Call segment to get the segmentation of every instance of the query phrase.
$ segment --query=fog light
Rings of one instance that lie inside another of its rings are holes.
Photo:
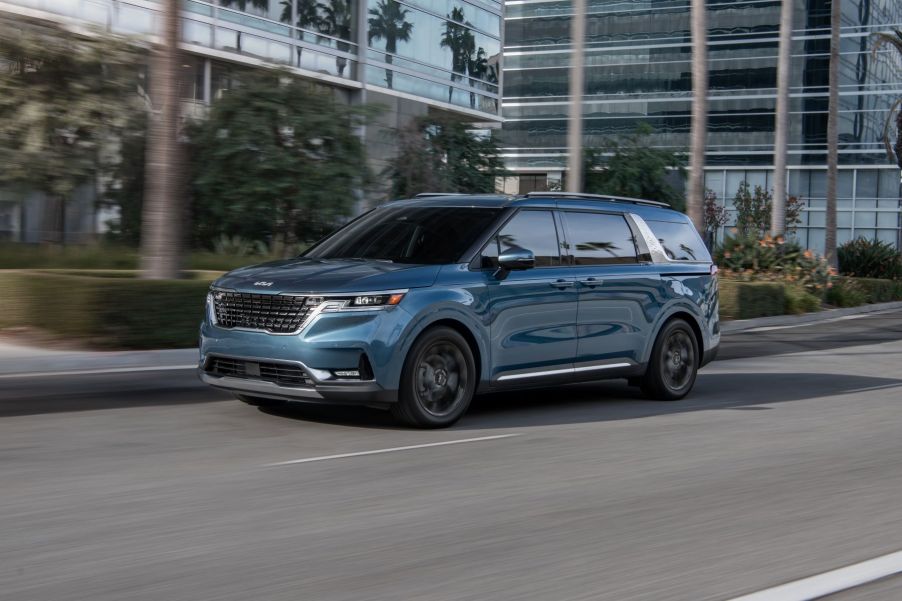
[[[355,369],[353,370],[334,370],[335,376],[341,378],[359,378],[360,374],[359,370]]]

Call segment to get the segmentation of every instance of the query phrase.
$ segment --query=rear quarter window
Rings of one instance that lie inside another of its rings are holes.
[[[669,260],[676,261],[710,262],[711,257],[701,238],[691,224],[684,222],[670,222],[647,220],[648,224],[661,244]]]

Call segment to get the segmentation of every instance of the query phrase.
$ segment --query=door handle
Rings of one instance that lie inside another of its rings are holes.
[[[551,283],[551,287],[552,286],[559,289],[563,289],[572,287],[576,284],[572,281],[560,279],[555,281]]]
[[[581,284],[591,288],[591,287],[602,286],[604,282],[601,278],[589,277],[581,280],[580,281]]]

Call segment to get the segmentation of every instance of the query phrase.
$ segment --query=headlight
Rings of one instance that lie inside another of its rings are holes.
[[[404,296],[404,294],[386,294],[384,295],[367,295],[354,297],[349,306],[354,307],[394,306],[400,303]]]

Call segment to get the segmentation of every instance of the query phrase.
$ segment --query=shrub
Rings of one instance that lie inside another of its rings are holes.
[[[198,328],[202,317],[206,293],[212,278],[208,273],[186,280],[141,280],[134,277],[123,277],[121,272],[111,277],[96,271],[85,275],[74,272],[0,271],[0,286],[5,292],[0,298],[0,327],[30,326],[63,336],[82,339],[91,345],[102,348],[159,348],[190,347],[196,345]]]
[[[869,278],[842,278],[842,280],[852,281],[864,294],[868,303],[872,303],[889,302],[898,300],[902,300],[902,280],[892,280]]]
[[[826,302],[837,307],[853,307],[862,305],[867,303],[867,296],[854,280],[847,278],[838,278],[828,290],[826,294]]]
[[[820,311],[822,302],[820,297],[813,295],[800,286],[794,285],[787,285],[784,289],[785,298],[784,301],[784,313],[789,314],[799,314]]]
[[[715,260],[725,277],[746,281],[774,281],[802,287],[808,293],[816,297],[822,297],[833,273],[825,260],[808,250],[803,250],[797,243],[767,236],[760,240],[749,236],[727,239],[715,253]]]
[[[778,282],[752,282],[720,279],[719,284],[720,317],[724,319],[745,319],[783,314],[786,306],[785,286]]]
[[[902,254],[890,244],[877,240],[870,240],[863,238],[858,238],[841,245],[837,250],[837,255],[840,274],[866,278],[873,278],[896,279],[902,278]]]

